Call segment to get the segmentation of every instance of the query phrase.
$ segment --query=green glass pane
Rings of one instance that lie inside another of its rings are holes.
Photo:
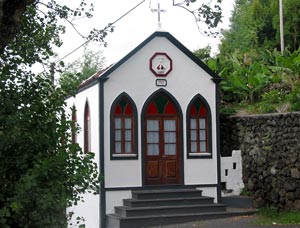
[[[161,95],[155,99],[155,103],[158,111],[160,113],[158,114],[163,114],[165,109],[165,107],[168,101],[167,97],[163,95]]]
[[[125,107],[127,103],[125,100],[121,100],[119,103],[119,106],[120,104],[122,111],[122,115],[124,113]]]
[[[199,99],[198,99],[194,102],[195,108],[196,106],[197,114],[198,114],[201,107],[201,103]]]

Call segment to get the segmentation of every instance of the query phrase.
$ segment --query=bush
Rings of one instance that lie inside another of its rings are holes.
[[[292,90],[290,94],[287,95],[287,100],[291,105],[291,110],[294,111],[300,111],[300,86],[298,85],[299,86],[295,86],[294,90]]]
[[[281,91],[274,90],[270,90],[272,91],[267,92],[262,95],[262,99],[261,102],[257,103],[257,110],[261,113],[269,113],[276,112],[276,107],[277,107],[284,102],[285,98],[284,93],[283,95]]]

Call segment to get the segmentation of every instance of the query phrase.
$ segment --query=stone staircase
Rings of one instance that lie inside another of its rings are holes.
[[[248,214],[252,211],[228,210],[225,204],[217,204],[213,202],[214,198],[202,196],[202,191],[194,188],[190,188],[186,189],[173,189],[151,190],[146,190],[132,191],[132,199],[124,199],[123,202],[124,206],[119,206],[115,207],[115,214],[108,214],[106,220],[106,228],[139,228],[167,224],[171,224],[182,223],[191,221],[227,217],[231,216]]]

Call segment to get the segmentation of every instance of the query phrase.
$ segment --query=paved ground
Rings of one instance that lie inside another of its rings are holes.
[[[155,228],[300,228],[300,224],[298,225],[278,225],[276,224],[268,226],[262,225],[255,225],[253,224],[256,218],[254,214],[250,216],[242,216],[226,218],[222,219],[208,220],[179,224],[170,225],[158,226],[152,227]]]

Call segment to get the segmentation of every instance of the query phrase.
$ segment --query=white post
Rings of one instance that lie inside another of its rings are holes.
[[[280,22],[280,38],[281,52],[283,55],[284,49],[284,34],[283,19],[283,7],[282,0],[279,0],[279,6]]]

